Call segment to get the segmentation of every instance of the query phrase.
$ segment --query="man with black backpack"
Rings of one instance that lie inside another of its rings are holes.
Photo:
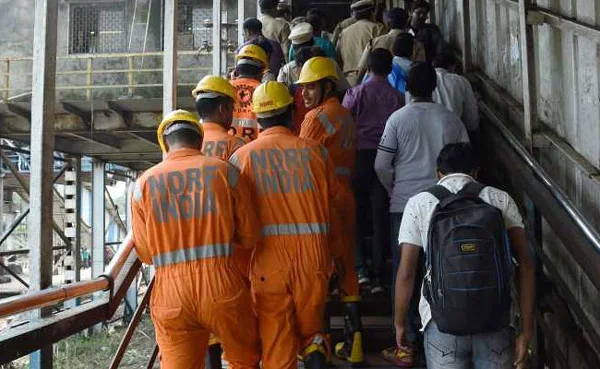
[[[404,345],[405,319],[410,303],[421,247],[427,256],[419,310],[425,335],[424,345],[428,369],[493,369],[524,368],[528,357],[528,345],[532,336],[535,275],[533,258],[528,248],[522,219],[514,201],[506,192],[478,183],[475,179],[478,169],[476,154],[468,143],[457,143],[444,146],[437,159],[438,185],[409,199],[404,212],[398,239],[401,249],[401,264],[396,278],[395,311],[396,340],[399,347]],[[520,316],[519,333],[515,340],[510,323],[511,294],[510,289],[512,275],[518,276],[514,282],[519,294]],[[512,252],[516,261],[516,274],[514,268]]]

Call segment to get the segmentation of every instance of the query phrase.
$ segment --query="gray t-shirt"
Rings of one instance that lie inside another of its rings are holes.
[[[391,198],[390,205],[390,213],[402,213],[409,198],[436,184],[436,162],[438,154],[445,145],[460,142],[469,142],[468,134],[459,117],[440,104],[427,102],[418,102],[404,107],[392,114],[387,121],[384,132],[379,145],[375,165],[375,170],[381,182],[387,190]]]

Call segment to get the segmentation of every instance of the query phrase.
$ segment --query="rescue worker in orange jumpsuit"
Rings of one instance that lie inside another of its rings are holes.
[[[241,247],[252,248],[259,242],[258,224],[254,215],[254,202],[247,177],[240,174],[237,168],[223,160],[204,156],[201,152],[203,133],[202,126],[193,113],[179,110],[165,116],[158,130],[158,139],[161,149],[167,152],[167,159],[148,170],[136,181],[132,203],[133,233],[136,250],[142,262],[155,266],[155,285],[151,295],[150,310],[161,355],[161,369],[202,369],[210,332],[214,332],[222,341],[230,366],[236,368],[258,368],[260,356],[256,316],[251,307],[252,299],[247,283],[232,259],[233,243]]]
[[[204,155],[218,157],[227,161],[231,155],[245,143],[243,139],[227,134],[232,124],[235,98],[236,94],[233,86],[225,79],[218,76],[208,75],[203,78],[192,92],[192,95],[195,99],[197,112],[201,120],[204,133],[202,152]]]
[[[252,111],[252,96],[255,89],[261,83],[263,70],[268,67],[268,59],[267,55],[263,49],[256,45],[250,44],[243,47],[236,57],[236,66],[235,77],[232,81],[236,96],[235,101],[233,117],[233,123],[229,133],[242,138],[247,142],[249,142],[257,138],[259,130],[259,125],[255,115]]]
[[[281,83],[269,81],[259,86],[253,96],[253,108],[263,129],[257,140],[247,144],[233,154],[230,161],[240,169],[242,175],[249,175],[257,200],[257,211],[263,238],[253,255],[250,274],[253,298],[258,316],[260,337],[262,345],[262,361],[264,369],[296,369],[298,354],[303,359],[306,368],[326,368],[329,351],[322,329],[329,279],[332,271],[331,228],[333,203],[337,198],[339,185],[333,173],[333,166],[325,149],[315,142],[299,139],[291,130],[291,108],[293,100],[286,86]]]
[[[201,119],[204,135],[202,150],[203,154],[210,157],[218,157],[227,161],[231,155],[245,143],[243,139],[231,135],[227,132],[232,123],[235,94],[233,86],[225,79],[218,76],[208,75],[203,78],[192,92],[196,102],[197,112]],[[215,336],[211,334],[209,341],[209,347],[205,363],[206,368],[221,369],[221,361],[222,349],[220,340]],[[239,264],[240,270],[244,276],[248,276],[248,270],[252,249],[245,249],[234,246],[234,258]]]
[[[344,206],[337,209],[343,220],[346,230],[341,232],[338,236],[343,245],[343,252],[335,256],[344,269],[338,273],[338,281],[341,297],[345,310],[345,318],[344,341],[336,344],[335,351],[336,355],[354,364],[362,362],[364,358],[362,346],[362,329],[359,306],[360,294],[357,274],[355,270],[354,241],[353,234],[346,229],[354,229],[356,217],[352,187],[352,175],[355,167],[356,145],[356,127],[350,112],[342,106],[335,93],[338,76],[336,65],[332,59],[325,57],[314,57],[304,63],[297,84],[302,86],[302,94],[306,108],[311,109],[306,115],[302,124],[299,137],[312,140],[325,146],[329,153],[335,166],[335,173],[343,186]]]

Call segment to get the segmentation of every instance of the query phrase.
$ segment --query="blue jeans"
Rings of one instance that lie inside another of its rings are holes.
[[[456,336],[440,332],[436,324],[432,320],[427,326],[425,332],[425,353],[428,369],[512,369],[514,346],[514,333],[512,328],[508,327],[498,332],[465,336]]]
[[[417,269],[417,273],[414,284],[413,294],[406,319],[407,335],[406,340],[413,346],[420,347],[419,339],[421,335],[419,331],[419,316],[418,309],[421,292],[423,273],[424,255],[422,251],[419,258],[419,265]],[[390,230],[393,264],[392,302],[392,308],[395,312],[394,306],[395,298],[395,288],[396,278],[401,259],[401,249],[398,243],[399,231],[403,213],[390,213]]]

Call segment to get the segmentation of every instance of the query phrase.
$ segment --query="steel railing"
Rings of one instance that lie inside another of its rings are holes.
[[[103,292],[108,292],[108,296],[95,296],[92,301],[70,309],[60,311],[48,317],[29,322],[18,327],[6,330],[0,334],[0,363],[9,362],[85,329],[108,320],[113,316],[121,303],[128,289],[140,270],[142,265],[135,251],[131,235],[128,235],[107,267],[104,274],[92,280],[78,282],[40,291],[29,292],[23,295],[0,301],[0,318],[4,318],[18,314],[51,306],[56,306],[69,300]]]
[[[162,87],[162,77],[151,78],[139,77],[150,74],[162,75],[163,67],[144,67],[144,59],[153,59],[157,65],[162,63],[163,52],[148,52],[144,53],[127,53],[71,55],[57,58],[59,65],[56,77],[81,77],[85,82],[77,83],[57,84],[56,91],[71,91],[76,90],[85,91],[85,100],[92,100],[94,90],[109,90],[126,89],[128,95],[133,95],[137,90],[145,88],[155,88]],[[33,57],[20,57],[18,58],[7,58],[0,61],[0,65],[4,66],[4,71],[0,73],[3,83],[0,87],[0,97],[6,102],[30,94],[32,88],[24,82],[33,75],[29,64],[33,62]],[[192,72],[209,73],[212,69],[211,64],[201,66],[198,59],[189,62],[192,66],[178,68],[178,72]],[[104,61],[113,63],[121,61],[126,64],[127,68],[103,69],[94,66],[94,62]],[[197,58],[201,56],[209,56],[213,54],[203,51],[178,51],[179,58]],[[186,79],[184,74],[180,78],[178,86],[195,86],[199,78],[197,73],[190,73],[190,78]],[[72,63],[63,69],[70,69],[78,63],[86,62],[82,69],[70,70],[61,70],[60,62]],[[113,78],[103,82],[97,81],[98,76],[110,76]],[[123,83],[115,83],[114,76],[122,76]],[[15,80],[20,81],[22,85],[16,86]],[[139,79],[150,79],[150,82],[144,82]],[[229,51],[228,56],[234,56]]]
[[[494,156],[499,162],[493,164],[504,168],[511,177],[510,183],[514,190],[524,194],[534,219],[530,219],[528,230],[528,238],[539,264],[536,306],[536,322],[539,336],[535,356],[538,363],[537,368],[545,368],[549,362],[547,352],[562,352],[565,348],[562,340],[570,340],[578,348],[583,359],[590,368],[600,368],[600,357],[592,348],[593,343],[600,342],[600,333],[594,329],[595,325],[580,305],[581,301],[560,274],[558,265],[550,257],[544,245],[544,236],[541,230],[541,219],[544,219],[567,251],[596,288],[600,291],[600,235],[575,206],[560,187],[524,147],[489,106],[480,101],[480,109],[485,119],[482,127],[485,145],[493,148]],[[555,314],[559,330],[549,324],[544,317],[546,313]],[[557,337],[556,334],[567,334],[567,337]],[[569,359],[562,359],[566,364]]]
[[[107,320],[114,314],[131,282],[140,269],[141,264],[135,253],[132,238],[128,236],[102,276],[90,281],[81,282],[52,289],[31,293],[0,303],[0,318],[61,303],[67,300],[103,291],[109,291],[109,298],[91,304],[86,310],[84,305],[77,308],[70,314],[64,311],[42,321],[29,327],[18,327],[14,333],[0,333],[0,363],[17,358],[86,328]],[[600,236],[568,198],[556,183],[487,105],[481,102],[480,107],[486,122],[483,129],[486,134],[486,142],[491,144],[501,163],[519,181],[514,181],[517,188],[529,197],[541,215],[548,223],[595,286],[600,288]],[[111,368],[117,367],[146,306],[153,283],[151,282],[145,296],[136,311],[112,363]],[[578,313],[573,298],[568,298],[569,307],[576,312],[579,323],[593,340],[597,338],[593,330],[588,329],[591,325],[585,314]],[[70,324],[67,330],[63,325],[63,330],[52,329],[43,331],[45,326],[62,322]],[[552,271],[553,266],[548,258],[540,255],[545,267]],[[45,340],[30,341],[32,337],[45,336]],[[558,279],[551,279],[559,288],[563,283]],[[549,330],[544,321],[538,322],[542,328]],[[544,250],[537,245],[536,252],[542,255]],[[90,318],[82,324],[82,317]],[[590,362],[595,362],[593,357],[589,357]],[[53,323],[42,323],[52,319]],[[56,318],[67,313],[62,319]],[[539,238],[533,242],[542,242]],[[543,320],[538,314],[538,321]],[[569,319],[563,314],[564,319]]]

